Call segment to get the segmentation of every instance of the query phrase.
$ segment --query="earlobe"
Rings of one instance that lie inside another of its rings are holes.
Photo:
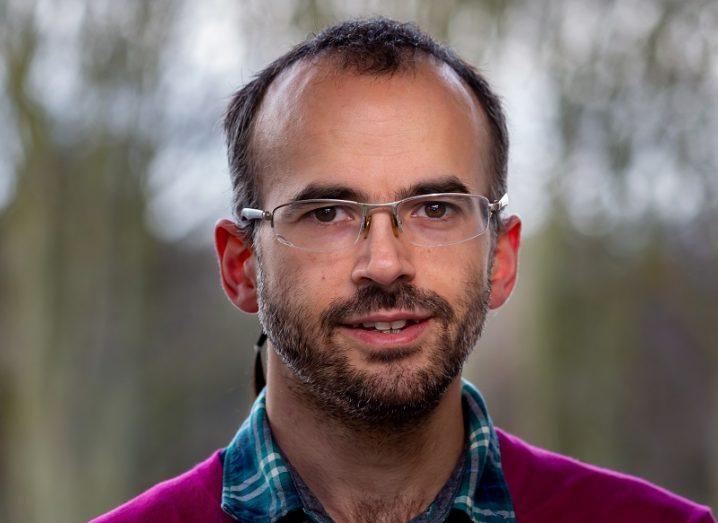
[[[494,254],[494,259],[491,276],[492,291],[489,305],[491,309],[496,309],[505,303],[509,297],[516,283],[518,264],[518,254],[520,243],[521,221],[518,216],[513,215],[506,219],[503,232],[497,236]]]
[[[241,310],[248,313],[256,313],[258,309],[256,290],[256,260],[251,246],[238,229],[234,222],[224,219],[217,222],[215,229],[215,245],[218,258],[222,286],[230,301]]]

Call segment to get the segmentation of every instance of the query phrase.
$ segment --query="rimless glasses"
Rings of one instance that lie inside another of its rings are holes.
[[[335,199],[316,199],[300,200],[280,205],[270,211],[243,207],[240,213],[240,227],[245,226],[251,221],[256,220],[269,222],[278,241],[286,245],[313,252],[328,252],[346,249],[368,234],[373,214],[382,210],[390,211],[394,235],[398,237],[399,233],[413,245],[424,247],[436,247],[457,244],[476,238],[487,230],[492,214],[497,213],[508,205],[508,194],[491,203],[485,196],[460,193],[437,193],[409,197],[395,202],[377,204]]]

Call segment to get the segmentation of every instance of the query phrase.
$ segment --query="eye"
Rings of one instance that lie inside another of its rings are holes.
[[[303,221],[308,220],[307,223],[322,224],[327,225],[350,221],[354,219],[354,213],[350,207],[339,205],[329,205],[319,207],[309,210],[301,216]]]
[[[451,205],[444,202],[432,201],[423,203],[417,213],[420,216],[424,216],[431,219],[439,219],[444,218],[451,213]]]
[[[438,202],[427,202],[424,206],[424,211],[428,218],[440,218],[444,216],[447,211],[447,207],[445,204]]]
[[[323,207],[312,211],[311,215],[315,218],[321,222],[326,223],[330,223],[336,218],[338,211],[337,207]]]

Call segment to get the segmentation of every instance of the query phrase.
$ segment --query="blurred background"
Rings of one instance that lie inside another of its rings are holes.
[[[230,187],[219,121],[232,92],[293,44],[340,18],[381,14],[415,22],[482,69],[504,99],[512,140],[509,184],[512,210],[523,216],[525,231],[519,285],[510,303],[493,315],[464,373],[485,392],[495,423],[538,445],[646,478],[705,504],[718,505],[718,5],[714,0],[631,0],[384,1],[254,0],[54,1],[0,0],[0,509],[0,521],[81,521],[109,509],[158,481],[181,472],[229,442],[251,403],[252,344],[258,331],[256,320],[233,309],[220,289],[211,241],[214,220],[229,215]]]

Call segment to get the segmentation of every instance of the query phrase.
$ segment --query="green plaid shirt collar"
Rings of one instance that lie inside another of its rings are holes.
[[[302,502],[284,458],[272,437],[266,414],[265,392],[263,390],[254,403],[249,416],[242,425],[224,453],[222,507],[225,512],[237,520],[261,523],[274,523],[291,513],[303,510]],[[473,522],[497,523],[515,523],[515,516],[508,488],[501,468],[499,442],[482,397],[477,389],[468,381],[462,380],[462,401],[467,437],[464,469],[461,484],[453,502],[453,508],[464,512]]]

